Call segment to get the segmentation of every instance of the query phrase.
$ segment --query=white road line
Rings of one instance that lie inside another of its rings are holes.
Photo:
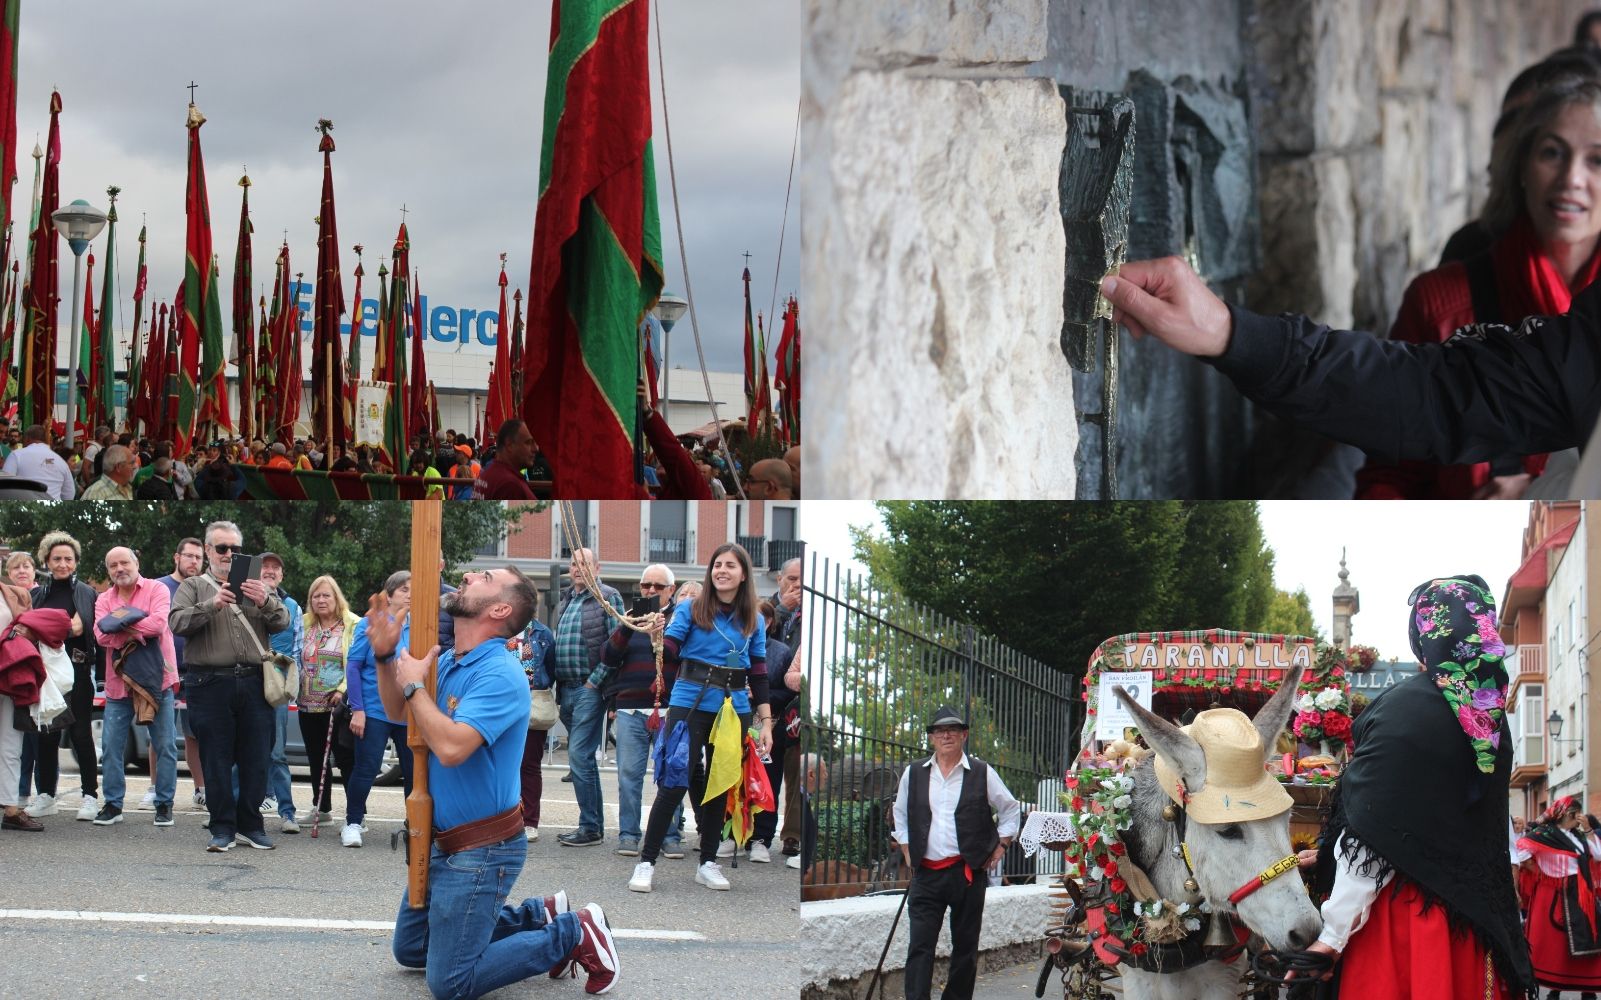
[[[144,923],[211,926],[234,926],[329,930],[392,931],[395,923],[388,921],[324,919],[231,915],[213,915],[64,910],[0,909],[0,921],[13,919],[71,921],[114,923]],[[706,936],[698,932],[677,930],[613,928],[613,937],[624,939],[679,941],[706,941]]]

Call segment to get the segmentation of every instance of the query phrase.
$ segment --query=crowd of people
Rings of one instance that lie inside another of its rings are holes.
[[[363,444],[350,449],[305,438],[283,441],[219,439],[197,447],[188,455],[176,455],[171,441],[155,441],[101,426],[68,446],[43,425],[14,426],[0,416],[0,474],[36,480],[44,485],[52,499],[120,500],[237,500],[245,493],[244,467],[368,474],[403,474],[442,480],[428,492],[453,500],[484,499],[503,500],[549,498],[554,474],[524,421],[515,419],[503,423],[490,443],[448,428],[430,445],[427,434],[419,435],[398,470],[383,451]],[[800,497],[800,447],[789,448],[779,457],[756,459],[746,470],[737,457],[725,458],[719,449],[690,435],[675,437],[661,418],[653,414],[643,472],[648,496],[665,499],[723,499],[736,495],[736,484],[751,499],[795,499]]]
[[[76,818],[109,828],[131,819],[124,773],[131,725],[148,721],[151,786],[140,805],[159,827],[174,825],[179,731],[194,786],[191,804],[206,813],[206,852],[275,849],[274,838],[333,821],[334,788],[344,790],[340,843],[363,847],[367,799],[391,746],[408,795],[413,777],[407,717],[418,718],[428,740],[437,843],[463,828],[443,818],[457,783],[432,772],[446,742],[403,681],[418,664],[408,656],[412,574],[400,569],[387,578],[366,616],[357,616],[334,576],[317,576],[298,602],[286,585],[282,556],[262,552],[260,578],[229,582],[230,567],[245,545],[239,527],[221,520],[177,546],[167,575],[147,578],[133,549],[117,545],[103,555],[103,570],[80,570],[81,546],[65,531],[46,533],[33,553],[17,551],[5,561],[5,627],[0,629],[0,802],[5,832],[42,832],[61,810],[58,760],[64,732],[78,762],[82,793]],[[562,847],[611,846],[620,857],[638,858],[627,888],[649,892],[657,859],[683,857],[683,796],[691,792],[698,834],[697,883],[723,891],[731,884],[718,865],[737,845],[721,839],[723,800],[699,805],[714,755],[704,738],[725,696],[752,730],[783,813],[764,813],[745,852],[754,863],[772,863],[780,853],[800,868],[799,724],[793,703],[802,683],[793,650],[800,623],[800,559],[782,567],[777,594],[759,601],[753,566],[743,548],[729,543],[716,550],[703,581],[679,581],[664,563],[643,569],[632,608],[603,577],[592,550],[577,549],[550,628],[536,617],[538,588],[516,569],[465,574],[461,592],[441,582],[439,700],[445,706],[453,657],[488,656],[515,666],[519,695],[486,700],[480,738],[494,780],[461,786],[515,791],[499,843],[471,848],[525,851],[538,837],[549,731],[527,712],[537,690],[551,692],[566,730],[569,773],[579,807],[578,828],[555,838]],[[590,992],[601,992],[616,977],[616,953],[599,907],[574,912],[559,893],[527,900],[519,930],[539,934],[540,971],[588,970]],[[426,923],[403,903],[394,949],[400,963],[428,967],[430,984],[488,974],[465,954],[435,955]],[[646,817],[644,780],[655,742],[682,719],[692,740],[687,788],[660,787]],[[37,732],[29,706],[40,701],[40,649],[59,645],[72,664],[71,705]],[[619,830],[611,841],[597,761],[610,731],[616,743]],[[299,813],[284,748],[291,715],[298,725],[311,771]],[[263,675],[277,665],[299,682],[292,701],[274,705]],[[476,719],[474,695],[455,690],[448,725]],[[159,681],[134,679],[134,652],[159,658]],[[105,696],[98,769],[91,725],[98,680]],[[467,763],[451,760],[453,780]],[[508,612],[482,610],[498,600]]]

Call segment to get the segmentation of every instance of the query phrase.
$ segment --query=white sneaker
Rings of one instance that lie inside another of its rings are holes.
[[[192,792],[191,799],[192,805],[196,808],[205,808],[207,804],[205,790],[201,788]]]
[[[768,845],[758,841],[752,841],[749,847],[749,860],[753,863],[771,863],[770,851]]]
[[[278,809],[278,803],[276,797],[270,796],[263,800],[258,811],[265,815],[272,815],[277,813]]]
[[[341,834],[341,842],[344,847],[359,848],[363,846],[362,835],[362,827],[357,824],[346,824],[343,828]]]
[[[331,812],[327,811],[323,811],[319,812],[314,809],[308,809],[296,817],[297,822],[301,825],[307,825],[327,823],[331,820]]]
[[[140,803],[142,809],[149,809],[154,807],[156,800],[156,794],[153,787],[142,796]]]
[[[57,814],[57,804],[54,796],[47,793],[37,793],[24,811],[29,817],[38,818]]]
[[[539,841],[539,831],[537,827],[528,826],[524,828],[527,842],[533,843]]]
[[[799,855],[791,855],[786,862],[786,868],[798,870],[802,867]]]
[[[717,853],[717,857],[722,858],[733,858],[737,849],[734,839],[724,839],[720,844]]]
[[[75,817],[79,821],[93,821],[100,809],[98,797],[91,795],[85,795]]]
[[[653,887],[654,863],[642,861],[636,865],[628,887],[632,891],[644,893],[651,892]]]
[[[700,865],[695,876],[697,882],[715,890],[726,890],[730,889],[730,883],[723,875],[719,865],[715,862],[705,862]]]

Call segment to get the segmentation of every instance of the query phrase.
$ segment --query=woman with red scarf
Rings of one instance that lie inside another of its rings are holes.
[[[1556,1000],[1559,991],[1581,991],[1581,1000],[1595,1000],[1601,987],[1601,916],[1598,912],[1596,892],[1597,859],[1601,859],[1601,837],[1597,837],[1597,820],[1582,816],[1576,798],[1569,796],[1556,799],[1541,817],[1538,824],[1517,842],[1519,850],[1532,854],[1535,875],[1530,894],[1526,932],[1537,983],[1549,989],[1548,1000]]]
[[[1423,273],[1408,287],[1389,338],[1420,344],[1443,342],[1461,327],[1488,322],[1517,327],[1525,316],[1554,316],[1568,312],[1573,295],[1590,284],[1601,270],[1601,254],[1596,253],[1601,224],[1601,82],[1591,75],[1570,74],[1546,83],[1496,145],[1491,158],[1491,189],[1481,221],[1497,237],[1487,252]],[[1486,463],[1446,466],[1413,461],[1388,466],[1371,461],[1357,473],[1357,499],[1509,499],[1519,497],[1544,469],[1547,456],[1508,454]]]

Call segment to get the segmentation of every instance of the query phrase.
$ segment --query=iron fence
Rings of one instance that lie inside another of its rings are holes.
[[[872,581],[814,554],[803,582],[804,750],[821,755],[827,766],[826,778],[811,798],[818,829],[816,860],[804,879],[803,898],[828,898],[904,887],[900,856],[890,843],[891,811],[903,769],[930,755],[925,726],[937,708],[947,704],[963,714],[969,724],[968,752],[991,764],[1023,807],[1055,809],[1081,716],[1077,678],[1052,669],[959,622],[875,586]],[[1020,880],[1046,872],[1015,848],[1000,865],[999,877]]]

